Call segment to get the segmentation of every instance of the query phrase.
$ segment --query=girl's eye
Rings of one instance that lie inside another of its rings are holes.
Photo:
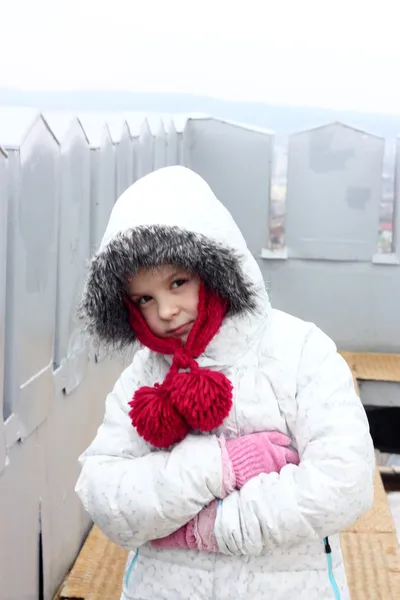
[[[188,280],[186,279],[178,279],[172,282],[172,288],[175,289],[180,287],[186,283],[187,283]]]
[[[152,298],[149,296],[143,296],[137,300],[136,303],[137,304],[142,306],[148,303]]]

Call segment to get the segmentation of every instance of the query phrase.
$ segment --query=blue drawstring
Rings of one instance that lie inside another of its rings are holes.
[[[329,579],[335,596],[335,600],[340,600],[340,592],[334,577],[333,571],[332,558],[332,551],[329,542],[328,538],[325,538],[324,540],[326,556],[327,556],[328,570]]]
[[[132,560],[127,570],[125,578],[125,584],[128,589],[128,586],[130,578],[133,568],[137,561],[139,556],[139,549],[137,549],[135,555]]]

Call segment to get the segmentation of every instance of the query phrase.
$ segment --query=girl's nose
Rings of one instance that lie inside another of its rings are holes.
[[[170,320],[178,314],[179,310],[175,302],[171,301],[165,300],[159,303],[158,308],[159,318],[166,321]]]

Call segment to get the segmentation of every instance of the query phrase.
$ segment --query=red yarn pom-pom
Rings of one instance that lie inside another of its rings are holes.
[[[170,391],[170,398],[172,403],[183,416],[192,429],[208,432],[221,426],[224,420],[228,416],[232,406],[232,385],[228,378],[222,373],[205,369],[199,369],[188,372],[183,372],[175,374],[173,385]]]
[[[159,386],[157,387],[142,387],[136,391],[130,404],[132,408],[129,414],[133,425],[137,430],[138,434],[146,441],[155,447],[160,448],[167,448],[183,440],[189,431],[189,427],[183,418],[174,408]]]

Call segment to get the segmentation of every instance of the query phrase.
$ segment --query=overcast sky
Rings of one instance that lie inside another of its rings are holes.
[[[93,89],[188,92],[232,99],[321,106],[400,113],[400,0],[114,0],[0,0],[0,87],[16,87],[28,89]]]

